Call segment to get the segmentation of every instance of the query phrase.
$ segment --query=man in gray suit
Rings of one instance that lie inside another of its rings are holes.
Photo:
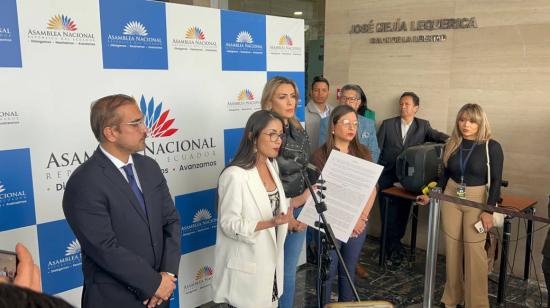
[[[404,92],[400,98],[400,116],[388,119],[383,121],[377,134],[379,147],[381,151],[380,155],[379,164],[383,165],[384,169],[379,180],[380,191],[393,186],[398,181],[395,168],[397,156],[410,146],[418,145],[428,142],[435,142],[442,143],[446,141],[449,136],[436,130],[431,127],[429,122],[415,117],[419,107],[420,98],[413,92]],[[389,259],[394,263],[398,265],[404,256],[405,252],[400,239],[404,236],[410,213],[411,205],[409,201],[398,198],[392,199],[389,208],[386,209],[382,198],[380,196],[379,200],[382,216],[384,211],[388,211],[388,218],[386,252]]]
[[[128,308],[167,306],[175,285],[181,254],[180,250],[181,230],[179,215],[174,205],[164,177],[157,163],[153,159],[135,153],[144,149],[147,132],[142,114],[133,98],[125,95],[113,95],[99,99],[92,104],[90,120],[93,132],[100,144],[92,156],[74,171],[68,181],[63,199],[63,209],[68,222],[81,245],[84,280],[82,300],[82,307],[119,307]]]

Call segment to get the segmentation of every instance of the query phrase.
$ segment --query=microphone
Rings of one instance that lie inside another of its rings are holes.
[[[312,170],[316,172],[321,173],[319,169],[314,165],[310,163],[306,160],[298,156],[293,156],[295,157],[290,157],[288,158],[292,158],[293,161],[299,165],[305,168]]]
[[[283,152],[282,153],[283,157],[293,160],[295,163],[304,168],[306,168],[316,172],[320,175],[321,172],[316,166],[310,163],[305,159],[302,158],[304,155],[303,151],[296,149],[294,149],[290,147],[284,146]]]

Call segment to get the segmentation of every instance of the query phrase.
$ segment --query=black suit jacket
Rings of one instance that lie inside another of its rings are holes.
[[[404,142],[402,141],[401,124],[401,118],[400,116],[384,120],[379,129],[377,134],[379,147],[381,151],[380,155],[379,164],[383,165],[384,169],[380,178],[379,183],[380,189],[385,189],[392,186],[397,180],[395,172],[396,158],[400,154],[406,149],[411,146],[418,145],[428,142],[432,142],[443,143],[447,140],[449,136],[432,128],[427,120],[420,119],[415,117],[408,131]]]
[[[141,208],[137,199],[123,175],[98,147],[90,159],[77,168],[68,180],[63,198],[63,209],[68,222],[81,245],[84,288],[82,299],[82,307],[144,307],[141,302],[152,297],[160,284],[161,280],[160,272],[166,271],[177,274],[181,255],[180,249],[181,229],[179,215],[174,205],[165,180],[158,165],[153,159],[137,154],[132,155],[135,167],[146,203],[147,217]]]

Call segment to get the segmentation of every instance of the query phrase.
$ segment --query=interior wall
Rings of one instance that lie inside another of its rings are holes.
[[[384,119],[398,115],[398,98],[403,91],[415,91],[420,97],[420,109],[417,116],[429,120],[436,129],[450,133],[458,110],[463,104],[471,102],[481,104],[489,116],[494,138],[502,144],[505,154],[504,177],[511,184],[502,190],[504,194],[527,196],[537,200],[536,215],[547,216],[548,195],[550,191],[550,35],[550,2],[543,0],[504,0],[496,1],[432,0],[414,1],[400,0],[382,1],[374,0],[326,0],[326,13],[324,74],[331,82],[331,102],[335,101],[336,89],[349,82],[361,85],[367,92],[369,108],[375,109],[378,126]],[[349,34],[352,25],[395,21],[399,19],[407,22],[420,20],[476,17],[477,28],[445,30],[394,32]],[[514,219],[513,224],[510,263],[514,257],[515,239],[519,238],[513,271],[516,276],[523,273],[525,241],[525,221]],[[443,42],[372,44],[370,38],[396,36],[443,34],[447,36]],[[539,279],[542,279],[540,252],[548,229],[537,223],[534,238],[534,261]],[[418,246],[424,248],[427,235],[427,207],[420,210]],[[379,216],[377,207],[371,216],[370,234],[379,236]],[[440,235],[440,252],[443,252],[444,243]],[[531,278],[535,276],[531,265]]]

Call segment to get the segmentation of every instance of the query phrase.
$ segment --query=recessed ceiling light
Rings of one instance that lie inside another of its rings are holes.
[[[301,11],[295,11],[293,14],[296,16],[302,16],[303,14],[303,12]]]

